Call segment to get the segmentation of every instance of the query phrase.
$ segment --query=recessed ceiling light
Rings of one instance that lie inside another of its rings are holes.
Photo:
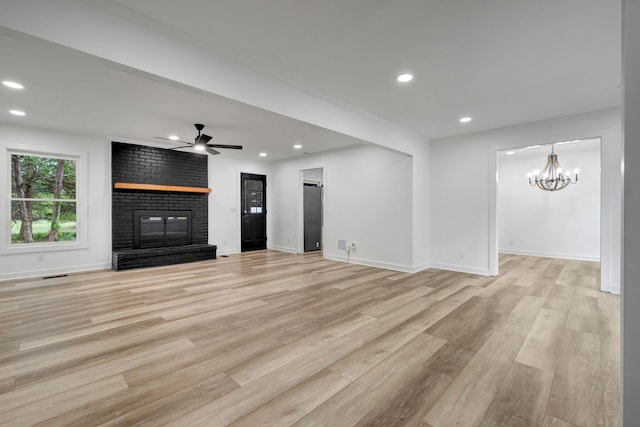
[[[401,83],[406,83],[412,81],[414,77],[413,75],[408,73],[404,73],[397,76],[397,81]]]
[[[259,156],[264,157],[268,156],[267,155],[267,153],[263,152],[259,153]]]
[[[462,123],[467,123],[471,121],[473,119],[470,117],[463,117],[459,119],[459,122]]]
[[[171,135],[170,134],[169,139],[175,141],[179,140],[179,137],[175,135]]]
[[[300,144],[295,144],[293,147],[296,149],[301,149],[302,147],[302,145]]]
[[[516,153],[513,151],[508,151],[507,150],[506,155],[512,155]]]
[[[10,113],[17,116],[24,116],[27,114],[23,111],[17,110],[10,110],[9,113]]]
[[[533,145],[531,146],[527,146],[526,149],[530,149],[537,148],[541,147],[541,145]]]
[[[24,86],[21,84],[13,81],[9,81],[7,80],[2,82],[4,86],[15,89],[24,89]]]

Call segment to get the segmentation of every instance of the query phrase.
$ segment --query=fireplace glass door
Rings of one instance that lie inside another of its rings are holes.
[[[191,211],[135,211],[134,218],[134,248],[147,248],[171,246],[186,245],[191,244]]]

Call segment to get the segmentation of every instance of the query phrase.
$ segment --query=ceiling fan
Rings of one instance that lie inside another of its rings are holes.
[[[155,137],[153,138],[183,143],[189,145],[171,148],[172,149],[177,149],[191,147],[199,151],[205,151],[210,154],[216,155],[221,153],[214,148],[242,150],[243,146],[239,145],[213,144],[208,142],[212,139],[212,137],[200,132],[205,128],[204,124],[194,124],[199,134],[195,137],[194,142],[190,142],[161,137]]]

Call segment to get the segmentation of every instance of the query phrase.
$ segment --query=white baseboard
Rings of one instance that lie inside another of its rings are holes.
[[[415,273],[431,268],[431,264],[428,262],[427,262],[413,266],[412,271],[414,273]]]
[[[473,274],[477,275],[490,276],[490,272],[488,268],[480,268],[461,265],[432,262],[431,264],[431,268],[459,272]]]
[[[299,252],[295,249],[297,248],[291,248],[287,246],[273,246],[268,249],[270,249],[275,250],[273,251],[286,252],[292,254],[296,254]]]
[[[222,250],[218,249],[216,252],[216,256],[227,255],[235,254],[240,253],[240,252],[241,251],[236,248],[231,248]]]
[[[620,285],[616,285],[606,286],[604,285],[601,287],[601,291],[606,292],[610,292],[610,293],[619,295],[621,294],[621,290]]]
[[[581,255],[561,253],[544,252],[530,251],[514,249],[499,249],[499,253],[509,254],[540,257],[553,258],[574,260],[589,261],[594,261],[599,262],[601,257],[597,256]]]
[[[78,266],[73,266],[50,269],[22,271],[24,272],[6,273],[0,274],[0,281],[42,277],[81,272],[97,270],[111,269],[111,263],[96,263],[98,264],[93,264]]]
[[[354,264],[397,271],[403,272],[414,273],[429,268],[429,264],[425,263],[414,267],[398,264],[375,261],[351,257],[349,259],[345,256],[323,254],[324,258],[330,260]],[[284,252],[296,254],[298,253],[295,248],[284,247],[280,246],[274,246],[270,249]]]
[[[348,260],[346,256],[330,255],[325,254],[324,258],[331,260],[366,266],[380,268],[397,271],[411,273],[415,272],[414,268],[410,266],[398,264],[375,261],[351,257]]]
[[[217,254],[218,256],[227,255],[240,254],[242,251],[236,248],[229,248],[231,249],[217,250]],[[296,254],[298,252],[293,248],[279,246],[271,246],[266,249]]]
[[[296,249],[296,248],[287,247],[281,246],[272,246],[270,249],[278,251],[296,254],[298,253]]]

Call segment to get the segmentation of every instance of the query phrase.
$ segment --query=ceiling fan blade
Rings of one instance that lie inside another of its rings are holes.
[[[166,140],[168,141],[181,143],[188,144],[192,144],[192,143],[185,141],[178,140],[174,140],[167,138],[154,136],[153,138],[157,139]]]
[[[210,136],[205,134],[201,134],[198,138],[197,136],[196,139],[195,144],[206,144],[213,138]]]
[[[200,132],[204,126],[200,125],[195,125],[199,132],[199,134],[195,139],[194,143],[178,140],[173,140],[169,138],[155,136],[154,138],[168,141],[181,143],[188,145],[176,147],[167,148],[173,150],[193,147],[197,145],[204,145],[206,152],[212,155],[220,154],[221,153],[214,148],[242,150],[243,146],[239,145],[217,144],[209,144],[209,141],[212,140],[212,136],[205,134],[200,134]]]
[[[208,147],[222,148],[225,149],[233,149],[242,150],[243,148],[243,146],[239,145],[235,145],[217,144],[207,144]]]

